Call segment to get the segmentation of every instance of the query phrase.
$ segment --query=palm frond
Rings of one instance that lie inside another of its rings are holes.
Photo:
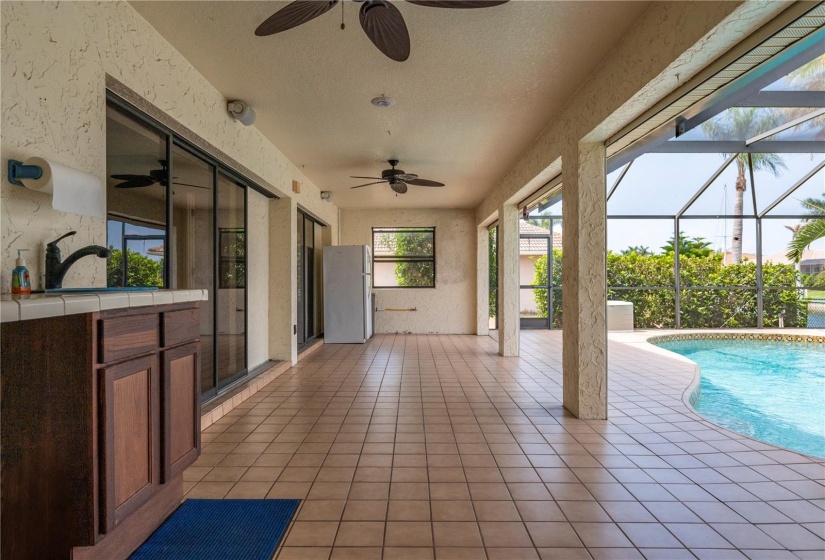
[[[798,263],[802,258],[804,250],[817,240],[825,238],[825,219],[819,219],[808,223],[801,227],[788,246],[789,250],[786,256],[791,260]]]

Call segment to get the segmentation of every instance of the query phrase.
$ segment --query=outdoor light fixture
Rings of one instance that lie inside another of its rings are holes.
[[[375,106],[384,108],[389,107],[395,104],[395,100],[393,98],[383,95],[380,96],[372,99],[370,103]]]
[[[321,191],[320,194],[321,199],[328,202],[332,202],[333,198],[333,193],[329,191]]]
[[[233,100],[228,102],[227,107],[228,112],[237,120],[246,126],[250,126],[255,122],[256,116],[255,112],[246,102],[239,100]]]

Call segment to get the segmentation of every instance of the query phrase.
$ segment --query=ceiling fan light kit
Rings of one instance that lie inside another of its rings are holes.
[[[373,182],[351,187],[353,189],[384,183],[388,184],[393,191],[397,194],[405,194],[408,190],[408,185],[428,187],[441,187],[445,186],[443,183],[419,178],[416,174],[407,173],[403,170],[395,168],[400,161],[396,159],[387,160],[392,169],[383,170],[380,177],[351,176],[351,178],[364,179],[373,179]]]
[[[359,21],[363,30],[373,44],[385,55],[391,59],[400,62],[407,60],[410,54],[410,37],[402,14],[394,4],[387,0],[353,0],[361,4],[359,11]],[[339,0],[296,0],[286,5],[259,25],[255,31],[255,36],[267,36],[288,30],[310,21],[329,11],[337,4]],[[486,8],[506,4],[510,0],[406,0],[418,6],[459,9]],[[345,28],[342,20],[341,29]]]

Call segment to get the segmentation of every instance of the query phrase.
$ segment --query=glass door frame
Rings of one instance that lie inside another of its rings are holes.
[[[313,281],[312,290],[309,290],[309,284],[306,247],[306,226],[307,222],[312,224],[313,251],[323,250],[323,246],[315,234],[315,224],[320,225],[323,229],[325,225],[300,208],[297,211],[296,231],[299,224],[302,232],[301,256],[301,266],[297,270],[298,276],[297,281],[299,290],[296,294],[297,305],[296,332],[296,342],[298,350],[305,348],[323,335],[323,328],[319,329],[314,324],[316,320],[315,314],[317,303],[315,282],[323,280],[318,276],[319,272],[315,266],[314,257],[312,261]],[[314,327],[311,335],[307,324],[310,316]],[[308,309],[310,299],[312,303],[312,310]],[[299,342],[302,335],[304,342]],[[306,296],[311,293],[311,297]]]
[[[497,331],[499,327],[498,296],[498,286],[499,282],[498,273],[498,261],[499,233],[498,223],[497,221],[487,227],[487,246],[488,256],[495,259],[495,273],[491,270],[493,263],[488,262],[488,306],[490,301],[494,301],[493,309],[488,309],[488,330]],[[493,326],[489,327],[490,318],[494,318]],[[489,298],[490,293],[495,293],[495,298]],[[494,310],[494,315],[490,316],[490,312]],[[492,243],[493,247],[489,247]]]
[[[519,295],[521,295],[521,291],[527,289],[531,290],[535,296],[536,289],[546,289],[547,307],[546,317],[528,318],[520,317],[520,330],[541,329],[553,329],[552,324],[554,311],[553,284],[553,227],[554,221],[550,219],[549,234],[520,234],[519,239],[539,240],[543,239],[546,240],[547,246],[545,255],[547,260],[547,279],[545,284],[519,284]]]
[[[248,322],[248,287],[247,283],[248,275],[248,260],[245,266],[244,299],[244,368],[227,379],[220,381],[218,367],[219,353],[218,342],[220,334],[218,328],[218,309],[219,303],[218,290],[220,290],[220,239],[221,229],[218,223],[218,175],[223,174],[225,178],[243,189],[244,213],[244,258],[247,259],[249,239],[247,234],[249,219],[248,197],[249,186],[243,182],[238,180],[215,166],[213,197],[213,211],[214,257],[213,283],[215,294],[213,304],[213,334],[214,341],[213,364],[214,380],[216,393],[220,394],[248,375],[249,371],[248,362]]]

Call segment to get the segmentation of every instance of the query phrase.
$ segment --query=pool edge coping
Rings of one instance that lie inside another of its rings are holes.
[[[696,362],[685,356],[662,347],[657,343],[672,341],[711,340],[764,341],[798,344],[825,344],[825,335],[813,335],[770,333],[738,332],[705,332],[698,332],[656,335],[644,338],[644,343],[686,361],[690,362],[693,367],[693,377],[691,381],[682,393],[681,400],[689,410],[706,421],[721,429],[734,433],[756,442],[805,457],[819,463],[825,462],[825,458],[818,457],[753,437],[719,424],[715,422],[697,410],[694,405],[701,381],[701,368]]]

